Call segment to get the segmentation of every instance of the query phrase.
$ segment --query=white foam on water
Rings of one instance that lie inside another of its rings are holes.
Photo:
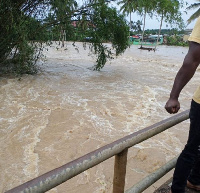
[[[95,57],[88,56],[88,50],[84,50],[80,43],[76,43],[79,48],[79,53],[68,43],[64,49],[53,49],[59,45],[54,45],[48,50],[46,62],[41,62],[42,72],[35,76],[29,75],[23,76],[19,82],[17,78],[0,78],[0,143],[1,147],[0,154],[4,157],[0,161],[1,168],[0,177],[0,191],[14,187],[56,167],[74,159],[127,135],[149,126],[170,116],[165,111],[164,106],[169,95],[176,72],[179,68],[186,52],[187,48],[159,46],[159,50],[155,52],[142,51],[132,46],[122,55],[110,62],[100,72],[89,70],[95,63]],[[154,138],[139,144],[135,147],[139,152],[130,163],[131,173],[126,183],[131,183],[132,179],[138,180],[180,152],[184,145],[186,138],[189,121],[186,121],[184,125],[178,126],[167,131]],[[66,190],[73,192],[89,187],[92,192],[99,193],[109,191],[112,186],[112,174],[113,168],[108,164],[102,163],[95,172],[86,171],[79,176],[75,182],[70,182],[70,187],[63,186],[55,188],[49,192],[62,192]],[[186,110],[190,105],[190,100],[196,86],[199,82],[199,69],[197,75],[182,92],[180,97],[181,111]],[[155,156],[156,160],[148,156],[146,151]],[[180,135],[180,131],[184,131],[182,135]]]

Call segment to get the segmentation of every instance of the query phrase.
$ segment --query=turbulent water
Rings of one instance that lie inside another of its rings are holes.
[[[84,50],[81,43],[75,43],[79,51],[67,41],[65,48],[60,48],[54,44],[46,53],[46,60],[40,62],[41,72],[37,75],[25,75],[21,79],[0,77],[0,192],[3,192],[64,164],[107,144],[171,116],[165,112],[164,107],[167,100],[177,71],[181,65],[188,48],[159,46],[156,52],[149,52],[145,50],[139,50],[137,46],[132,46],[122,55],[108,63],[100,72],[92,71],[91,67],[95,64],[95,58],[89,54],[88,49]],[[126,185],[126,190],[138,181],[152,172],[171,159],[181,151],[187,139],[189,122],[185,121],[163,133],[134,147],[129,150]],[[76,177],[50,191],[52,193],[62,193],[66,192],[75,193],[79,192],[88,193],[112,193],[113,167],[113,158],[112,158],[95,167],[84,172]],[[184,88],[180,97],[181,107],[180,113],[189,108],[193,93],[200,80],[198,69],[192,81]]]

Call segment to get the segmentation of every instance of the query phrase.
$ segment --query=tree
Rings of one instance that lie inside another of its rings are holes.
[[[97,63],[94,67],[94,70],[99,70],[103,68],[108,59],[112,59],[114,55],[118,55],[124,52],[128,45],[128,37],[129,33],[128,28],[126,21],[122,15],[118,13],[116,9],[109,7],[107,2],[104,0],[97,0],[93,2],[89,2],[89,4],[83,5],[75,10],[73,9],[67,9],[67,11],[64,9],[64,13],[61,14],[61,19],[59,19],[58,14],[53,13],[50,18],[54,18],[54,23],[60,24],[60,22],[65,25],[67,20],[73,18],[73,21],[76,21],[76,32],[81,32],[89,37],[90,37],[90,41],[91,45],[90,48],[92,52],[96,54],[97,58]],[[103,43],[110,41],[113,49],[111,49]],[[64,6],[62,3],[61,8],[62,11]],[[115,49],[115,53],[111,50]],[[54,6],[57,8],[59,6]],[[87,29],[86,27],[85,23],[87,25]],[[60,1],[58,0],[59,5]],[[70,23],[69,21],[66,23]]]
[[[92,24],[90,27],[90,34],[92,46],[92,51],[93,49],[96,55],[97,53],[97,64],[94,69],[96,70],[100,70],[105,64],[107,60],[107,59],[111,59],[113,56],[112,50],[102,43],[102,42],[107,41],[112,42],[112,46],[115,50],[115,54],[118,55],[122,53],[129,46],[128,41],[129,30],[125,20],[124,17],[117,12],[116,9],[108,7],[104,2],[103,0],[100,0],[98,5],[93,6],[89,13],[91,13],[89,19]]]
[[[142,14],[144,19],[143,23],[143,27],[142,38],[141,45],[142,47],[142,41],[143,43],[145,29],[146,19],[147,13],[152,19],[153,13],[154,9],[155,10],[157,2],[157,0],[150,0],[152,1],[147,0],[143,0],[140,2],[140,6],[142,9],[141,15]]]
[[[31,2],[29,6],[27,5],[25,0],[16,1],[14,0],[9,0],[7,1],[0,1],[0,15],[1,13],[0,22],[0,29],[1,33],[0,40],[0,63],[1,71],[6,70],[13,69],[17,74],[24,73],[36,73],[37,69],[34,64],[41,52],[37,47],[36,45],[31,45],[31,43],[26,40],[34,37],[37,38],[39,34],[35,32],[37,28],[32,28],[33,26],[38,27],[41,25],[37,20],[29,16],[35,13],[34,12],[33,8],[38,6],[38,0]],[[41,41],[43,41],[43,37],[41,37]],[[35,31],[31,31],[32,29]],[[30,30],[31,34],[29,34]]]
[[[200,4],[200,0],[196,0],[199,1],[199,3],[196,3],[192,4],[185,9],[187,10],[191,10],[196,9],[198,10],[193,13],[195,14],[192,14],[188,20],[187,19],[188,24],[192,22],[194,20],[200,16]]]
[[[120,9],[120,11],[124,12],[122,13],[128,15],[129,13],[130,17],[130,21],[129,26],[130,24],[130,29],[132,28],[132,24],[131,13],[134,12],[139,11],[140,9],[140,0],[122,0],[118,2],[118,6],[119,5],[123,4],[122,5]]]
[[[135,32],[136,31],[140,32],[141,31],[141,27],[142,23],[140,20],[135,21],[137,22],[132,22],[132,28]]]
[[[97,55],[97,63],[94,69],[99,70],[104,66],[107,60],[113,58],[113,56],[123,53],[128,46],[128,26],[123,16],[116,11],[116,9],[109,7],[107,2],[104,0],[99,0],[89,1],[86,3],[79,6],[75,0],[32,0],[28,1],[24,0],[9,0],[5,1],[0,1],[0,28],[1,32],[0,41],[0,70],[5,69],[14,71],[19,74],[28,73],[33,73],[37,72],[36,62],[41,53],[42,48],[42,43],[47,42],[50,33],[60,31],[63,35],[65,31],[68,39],[75,39],[77,29],[83,31],[83,25],[84,21],[89,24],[90,24],[85,31],[91,38],[91,51]],[[111,42],[113,49],[108,48],[102,42]],[[71,24],[75,20],[78,24],[76,28]],[[30,26],[36,26],[34,28]]]
[[[51,2],[50,11],[50,15],[49,13],[50,18],[54,19],[55,21],[59,21],[60,34],[59,41],[62,40],[62,47],[64,47],[64,40],[66,40],[65,35],[66,37],[66,34],[65,29],[69,29],[71,24],[71,17],[69,16],[73,16],[75,11],[77,10],[78,6],[77,2],[74,0],[61,0],[63,1],[57,0],[52,0]],[[69,17],[66,17],[67,16]]]
[[[157,13],[160,17],[160,26],[158,34],[157,41],[155,49],[158,43],[161,30],[163,21],[165,18],[165,22],[169,22],[169,23],[173,24],[175,23],[179,25],[179,27],[182,27],[183,23],[183,19],[182,21],[180,10],[179,10],[181,6],[181,2],[180,2],[177,0],[160,0],[157,2],[156,11]]]

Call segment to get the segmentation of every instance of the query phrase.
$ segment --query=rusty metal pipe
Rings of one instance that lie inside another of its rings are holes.
[[[40,193],[45,192],[57,186],[73,177],[94,166],[104,161],[121,152],[127,148],[129,148],[169,128],[189,118],[189,110],[187,110],[181,113],[180,113],[146,128],[120,139],[112,143],[98,149],[73,161],[40,176],[21,185],[6,192],[9,193]]]

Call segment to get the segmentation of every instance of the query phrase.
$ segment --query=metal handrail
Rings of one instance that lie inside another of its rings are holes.
[[[149,127],[143,129],[132,134],[122,138],[110,144],[104,146],[96,150],[77,159],[62,166],[44,174],[17,187],[7,191],[6,193],[23,193],[27,192],[32,193],[40,193],[45,192],[57,186],[75,176],[81,173],[90,168],[91,168],[112,157],[115,156],[115,163],[120,162],[121,158],[121,153],[125,151],[129,148],[164,131],[169,128],[189,118],[189,109],[183,112],[173,116],[169,118],[159,122]],[[119,179],[118,170],[122,167],[116,167],[114,174],[113,188],[115,193],[124,192],[122,186],[124,187],[124,184],[120,183]],[[124,172],[123,178],[125,178],[126,172]],[[125,155],[127,158],[127,152]]]
[[[149,175],[139,182],[132,187],[128,189],[125,193],[138,193],[144,191],[146,189],[162,177],[168,172],[174,168],[176,164],[178,157],[176,157],[174,158],[168,162],[163,166],[154,172]]]

